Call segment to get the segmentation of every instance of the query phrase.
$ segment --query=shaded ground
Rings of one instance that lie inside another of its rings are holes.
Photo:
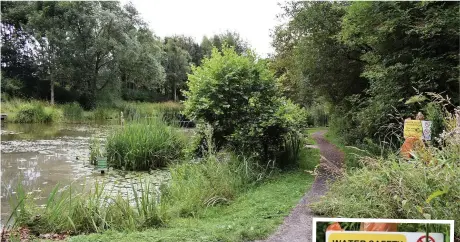
[[[284,223],[279,227],[277,232],[271,236],[265,241],[270,242],[284,241],[288,242],[305,241],[311,241],[312,235],[312,218],[315,216],[307,205],[313,202],[326,192],[327,188],[326,184],[327,180],[332,179],[341,172],[343,162],[344,158],[344,154],[335,146],[328,142],[324,137],[325,131],[318,131],[312,135],[316,142],[320,150],[321,157],[320,166],[314,183],[308,193],[304,195],[296,207],[292,211],[289,216],[285,218]]]

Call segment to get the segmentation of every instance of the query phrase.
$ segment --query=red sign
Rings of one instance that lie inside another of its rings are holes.
[[[419,242],[426,242],[426,236],[424,236],[426,235],[422,236],[416,241]],[[435,242],[435,239],[433,237],[429,236],[428,239],[429,242]]]

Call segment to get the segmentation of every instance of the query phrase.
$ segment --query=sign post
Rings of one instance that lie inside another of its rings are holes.
[[[416,145],[420,145],[424,146],[423,141],[431,141],[431,128],[432,122],[430,121],[423,120],[424,118],[423,114],[419,112],[416,120],[406,119],[404,122],[404,128],[403,133],[405,141],[401,148],[401,154],[406,158],[410,158],[412,150],[414,149]]]
[[[423,136],[423,132],[422,121],[420,120],[405,120],[404,125],[404,138],[406,138],[406,139],[411,137],[416,138],[420,138]]]

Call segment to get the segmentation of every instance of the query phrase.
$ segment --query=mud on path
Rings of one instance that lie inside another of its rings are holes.
[[[297,205],[285,219],[282,225],[278,229],[275,234],[272,235],[265,241],[270,242],[298,242],[311,241],[312,233],[312,218],[315,216],[307,205],[315,201],[327,191],[327,181],[333,179],[339,173],[341,173],[343,166],[344,155],[338,148],[327,141],[324,137],[325,131],[318,131],[311,136],[315,139],[320,150],[321,158],[317,176],[310,190],[305,194]]]

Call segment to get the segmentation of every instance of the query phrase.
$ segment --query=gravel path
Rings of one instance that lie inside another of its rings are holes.
[[[325,131],[318,131],[311,136],[315,139],[320,150],[321,158],[317,176],[310,190],[302,198],[295,208],[291,212],[289,216],[285,218],[284,223],[278,228],[277,232],[268,238],[265,242],[298,242],[311,241],[312,233],[312,218],[315,216],[307,205],[314,201],[324,194],[327,190],[326,181],[334,178],[336,174],[341,172],[344,156],[344,154],[335,146],[329,143],[324,137]]]

